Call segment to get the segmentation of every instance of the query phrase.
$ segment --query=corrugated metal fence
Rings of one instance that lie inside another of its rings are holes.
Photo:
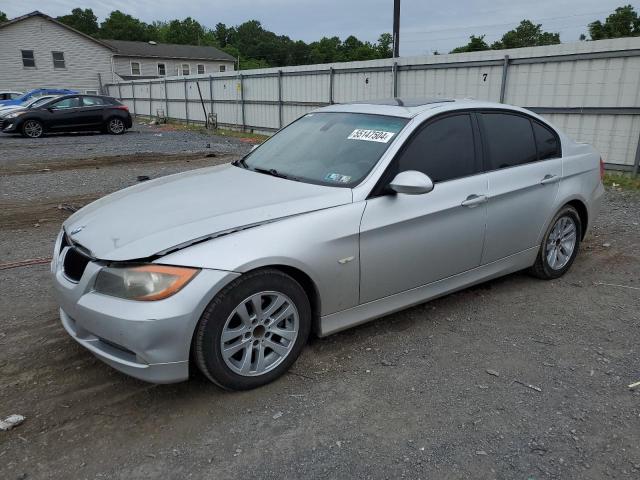
[[[473,98],[519,105],[540,113],[577,140],[591,143],[598,148],[610,168],[637,172],[640,161],[640,37],[538,47],[437,56],[413,57],[357,62],[302,66],[143,80],[105,85],[106,93],[123,100],[135,115],[155,115],[160,108],[169,118],[203,123],[208,113],[215,112],[219,124],[256,132],[273,132],[314,108],[334,103],[393,97],[436,97]]]

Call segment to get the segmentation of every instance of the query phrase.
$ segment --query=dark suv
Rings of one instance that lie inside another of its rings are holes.
[[[14,110],[0,117],[0,131],[7,133],[21,133],[24,137],[37,138],[48,132],[79,131],[100,131],[116,135],[123,133],[132,126],[132,119],[127,106],[122,104],[112,97],[93,95],[66,95],[52,100],[34,108]]]

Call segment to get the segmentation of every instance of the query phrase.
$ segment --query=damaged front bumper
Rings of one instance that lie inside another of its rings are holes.
[[[163,300],[155,301],[133,301],[109,296],[95,292],[93,286],[97,275],[102,266],[95,262],[89,262],[77,283],[71,280],[64,272],[64,257],[70,247],[64,247],[52,260],[51,269],[55,294],[59,304],[61,321],[67,332],[79,343],[100,359],[114,368],[131,376],[154,383],[171,383],[186,380],[189,375],[189,356],[192,336],[202,312],[218,291],[239,274],[214,270],[203,270],[179,292]]]

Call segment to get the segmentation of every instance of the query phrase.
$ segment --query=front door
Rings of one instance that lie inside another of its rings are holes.
[[[481,261],[486,221],[487,178],[481,171],[479,137],[475,119],[472,115],[465,113],[437,117],[419,128],[391,164],[385,178],[390,181],[397,173],[408,170],[418,170],[428,175],[434,183],[434,189],[429,193],[418,195],[381,193],[373,198],[368,199],[361,223],[360,237],[361,285],[360,303],[364,303],[417,287],[478,267]]]
[[[52,104],[47,108],[48,112],[46,120],[47,128],[51,130],[64,130],[73,128],[77,124],[79,111],[81,108],[81,102],[78,96],[67,97]]]

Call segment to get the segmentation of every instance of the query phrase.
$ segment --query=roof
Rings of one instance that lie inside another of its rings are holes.
[[[411,118],[428,111],[448,111],[473,108],[474,109],[497,109],[519,111],[535,117],[540,118],[537,114],[526,109],[512,105],[468,99],[442,99],[426,98],[424,99],[406,99],[374,100],[332,105],[321,108],[315,111],[322,112],[340,112],[372,114]],[[398,103],[398,100],[403,103]]]
[[[143,57],[171,58],[184,59],[211,60],[235,61],[234,57],[214,47],[208,46],[201,46],[174,44],[170,44],[143,42],[115,40],[103,40],[115,50],[117,55]]]
[[[90,36],[71,27],[37,10],[26,14],[12,19],[2,23],[0,23],[0,29],[5,28],[11,25],[21,22],[30,18],[36,17],[40,17],[53,23],[58,25],[83,37],[89,40],[99,44],[108,49],[114,50],[114,48],[102,41]]]

